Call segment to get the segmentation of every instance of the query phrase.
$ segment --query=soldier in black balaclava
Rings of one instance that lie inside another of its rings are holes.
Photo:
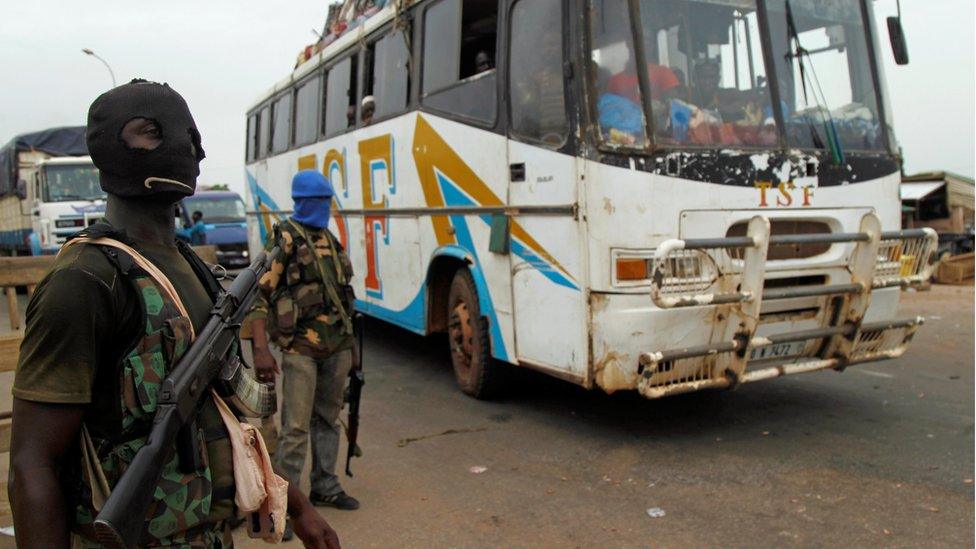
[[[108,194],[125,198],[149,198],[156,202],[172,202],[194,193],[199,170],[199,162],[205,157],[199,132],[183,98],[166,84],[135,80],[129,84],[114,89],[98,97],[90,108],[87,133],[89,151],[100,172],[101,186]]]
[[[65,247],[31,298],[27,311],[27,324],[14,386],[10,497],[19,547],[68,547],[71,540],[84,547],[96,546],[90,524],[99,506],[99,493],[117,481],[118,467],[128,462],[146,433],[133,427],[152,420],[159,382],[173,365],[175,354],[190,344],[189,324],[199,331],[207,321],[217,283],[188,246],[176,242],[173,203],[194,193],[204,152],[198,131],[184,99],[167,85],[135,79],[100,96],[90,107],[86,142],[107,196],[106,224],[96,224],[79,233],[89,238],[107,237],[128,244],[155,265],[172,283],[190,318],[183,316],[161,289],[120,251],[84,242]],[[186,484],[152,506],[143,537],[145,546],[193,545],[230,547],[229,521],[235,516],[233,463],[226,431],[212,400],[207,400],[196,420],[205,441],[202,471],[175,479]],[[295,532],[309,548],[339,547],[336,535],[294,483],[288,487],[288,510]],[[173,481],[164,480],[153,492],[174,490]]]

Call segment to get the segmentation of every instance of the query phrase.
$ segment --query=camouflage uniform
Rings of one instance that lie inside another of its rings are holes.
[[[191,340],[191,320],[181,315],[177,306],[155,280],[130,262],[123,252],[105,248],[106,254],[123,269],[123,274],[133,286],[145,317],[144,332],[122,361],[119,373],[121,431],[110,438],[91,436],[96,458],[110,489],[117,483],[139,449],[146,444],[157,406],[157,398],[162,382],[189,347]],[[178,457],[175,453],[164,466],[162,477],[154,492],[154,499],[150,505],[140,547],[232,547],[226,522],[212,522],[212,507],[219,501],[234,500],[234,484],[214,486],[209,460],[211,455],[231,460],[229,444],[211,445],[218,441],[227,442],[227,430],[211,402],[197,417],[201,469],[189,474],[181,472]],[[97,512],[93,503],[91,481],[85,473],[70,475],[75,481],[74,547],[98,547],[92,525]]]
[[[265,318],[270,339],[282,349],[282,430],[275,456],[277,470],[296,483],[302,474],[310,433],[312,444],[312,493],[318,496],[329,496],[342,491],[335,472],[340,433],[338,420],[347,376],[351,366],[351,349],[354,341],[351,320],[354,304],[354,292],[349,284],[353,274],[351,264],[340,243],[327,229],[316,230],[290,220],[279,225],[279,237],[268,242],[266,250],[280,244],[282,252],[260,283],[260,294],[251,313],[252,318]]]
[[[282,252],[260,282],[260,292],[251,314],[251,318],[265,318],[271,339],[284,351],[323,359],[339,351],[350,349],[353,343],[351,316],[354,305],[354,294],[349,284],[353,274],[351,264],[341,245],[327,229],[318,230],[305,227],[294,221],[288,221],[278,225],[280,236],[277,241],[271,239],[264,248],[269,251],[276,245],[280,245]]]

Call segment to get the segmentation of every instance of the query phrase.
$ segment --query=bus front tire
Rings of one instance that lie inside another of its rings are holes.
[[[479,301],[475,284],[471,274],[467,269],[460,269],[455,274],[450,287],[447,313],[449,343],[453,368],[458,385],[464,393],[478,399],[486,399],[498,395],[503,384],[504,366],[492,360],[490,349],[490,338],[488,321],[480,315]]]

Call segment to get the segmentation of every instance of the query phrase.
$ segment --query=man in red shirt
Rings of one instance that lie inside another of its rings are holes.
[[[652,63],[648,63],[647,67],[650,86],[651,98],[655,100],[664,100],[670,98],[670,94],[681,86],[681,82],[671,69],[662,65]],[[625,97],[636,103],[641,104],[637,73],[626,71],[617,74],[610,78],[607,88],[607,92]]]

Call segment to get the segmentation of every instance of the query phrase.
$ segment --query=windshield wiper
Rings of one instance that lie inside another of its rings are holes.
[[[845,164],[845,157],[833,117],[828,105],[812,62],[808,68],[814,84],[810,88],[815,101],[817,108],[824,120],[824,129],[827,136],[827,147],[831,154],[831,159],[835,165]],[[786,55],[787,60],[796,59],[798,65],[805,104],[809,104],[809,97],[807,91],[807,66],[803,57],[810,58],[810,53],[801,43],[790,0],[785,0],[786,17],[790,51]],[[808,116],[804,115],[810,127],[813,142],[815,147],[820,149],[825,148],[823,140],[820,136],[815,124]]]

